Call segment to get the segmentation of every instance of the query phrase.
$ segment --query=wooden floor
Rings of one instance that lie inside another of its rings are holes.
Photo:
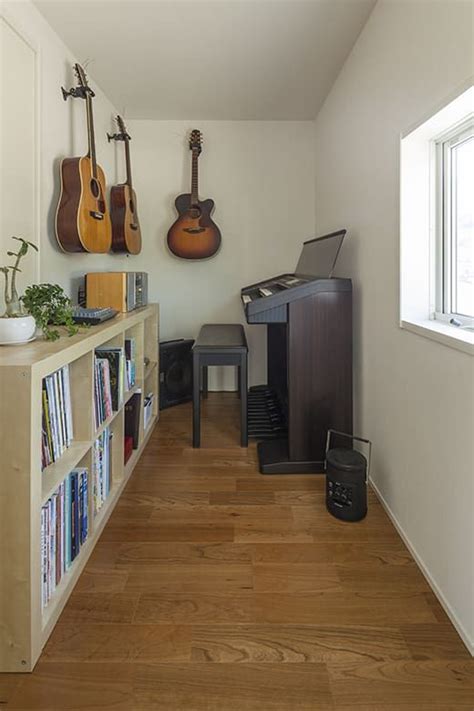
[[[191,410],[188,404],[165,412],[32,675],[0,675],[0,706],[9,710],[198,711],[472,711],[474,707],[474,663],[376,499],[371,495],[368,519],[358,524],[344,524],[330,517],[325,510],[322,476],[261,476],[257,471],[255,445],[246,450],[237,447],[237,399],[230,395],[211,395],[204,407],[202,450],[190,449]]]

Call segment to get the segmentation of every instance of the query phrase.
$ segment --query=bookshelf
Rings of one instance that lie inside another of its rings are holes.
[[[158,305],[153,305],[119,316],[115,319],[54,342],[38,340],[24,346],[0,347],[0,672],[26,672],[32,670],[49,636],[154,428],[158,418],[158,336],[159,320]],[[74,468],[86,467],[89,473],[88,492],[89,533],[69,568],[62,576],[45,608],[41,600],[41,508]],[[122,405],[97,429],[94,423],[94,355],[97,348],[123,346],[126,338],[135,338],[136,385],[125,392]],[[69,364],[71,399],[74,435],[70,445],[58,460],[41,470],[42,379]],[[91,478],[94,440],[108,426],[111,433],[111,477],[109,494],[99,511],[94,515]],[[138,389],[142,391],[138,447],[124,466],[124,411],[126,403]],[[143,425],[143,399],[148,392],[154,395],[151,420],[146,432]]]

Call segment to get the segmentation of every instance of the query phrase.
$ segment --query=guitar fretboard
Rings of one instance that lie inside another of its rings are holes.
[[[191,193],[191,205],[197,205],[199,201],[198,184],[198,159],[199,155],[198,151],[193,149],[192,152],[192,170]]]

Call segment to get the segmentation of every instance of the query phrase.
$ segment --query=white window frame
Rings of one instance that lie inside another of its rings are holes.
[[[450,95],[400,134],[400,295],[399,324],[401,328],[474,357],[474,329],[467,325],[449,322],[453,317],[443,313],[443,306],[439,299],[441,279],[437,266],[440,262],[437,252],[440,243],[436,215],[436,189],[440,189],[436,179],[436,142],[443,138],[454,128],[458,129],[474,112],[474,78],[470,77]]]
[[[434,155],[435,174],[433,204],[434,229],[432,233],[435,237],[434,292],[434,304],[435,308],[433,316],[436,320],[470,330],[474,328],[474,318],[456,311],[453,294],[452,267],[453,252],[455,245],[453,230],[451,206],[455,197],[455,187],[452,183],[451,178],[452,150],[457,146],[474,137],[474,112],[466,118],[437,137],[433,140],[432,151]]]

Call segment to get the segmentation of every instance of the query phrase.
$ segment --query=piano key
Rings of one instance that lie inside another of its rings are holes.
[[[243,294],[242,297],[241,297],[244,304],[250,303],[252,300],[252,299],[249,295],[245,294]]]

